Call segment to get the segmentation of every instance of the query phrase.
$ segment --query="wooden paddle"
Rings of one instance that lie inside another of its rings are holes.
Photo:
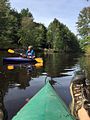
[[[9,49],[8,48],[8,52],[14,54],[15,53],[20,55],[22,54],[14,51],[15,50]],[[43,59],[41,58],[33,58],[39,63],[43,63]]]

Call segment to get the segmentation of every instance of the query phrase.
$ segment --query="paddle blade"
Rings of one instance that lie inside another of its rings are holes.
[[[37,68],[43,67],[43,63],[42,62],[40,63],[36,63],[35,66]]]
[[[36,61],[40,63],[43,63],[43,59],[41,58],[35,58]]]
[[[7,68],[9,70],[13,70],[14,68],[14,66],[12,65],[8,65]]]
[[[8,49],[8,52],[11,53],[15,53],[15,51],[11,49]]]

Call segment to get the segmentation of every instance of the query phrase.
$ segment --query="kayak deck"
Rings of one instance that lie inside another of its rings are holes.
[[[33,98],[18,112],[16,116],[11,119],[14,120],[75,120],[75,119],[70,113],[64,102],[62,100],[56,93],[53,88],[50,84],[49,81]]]
[[[8,58],[3,58],[3,62],[6,63],[24,63],[28,62],[29,64],[29,62],[32,63],[36,63],[36,60],[32,59],[25,58],[19,57],[6,57]]]

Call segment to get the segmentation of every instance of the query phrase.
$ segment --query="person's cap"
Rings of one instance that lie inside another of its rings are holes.
[[[29,46],[27,47],[31,49],[32,47],[33,46]]]

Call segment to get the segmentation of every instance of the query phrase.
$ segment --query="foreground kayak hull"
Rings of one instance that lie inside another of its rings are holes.
[[[14,120],[75,120],[75,119],[70,113],[64,102],[62,100],[56,93],[52,86],[51,86],[49,82],[33,97],[19,112],[18,112],[16,116],[11,119]]]
[[[25,58],[19,57],[6,57],[8,58],[3,58],[3,62],[6,63],[36,63],[36,60],[32,59]]]

